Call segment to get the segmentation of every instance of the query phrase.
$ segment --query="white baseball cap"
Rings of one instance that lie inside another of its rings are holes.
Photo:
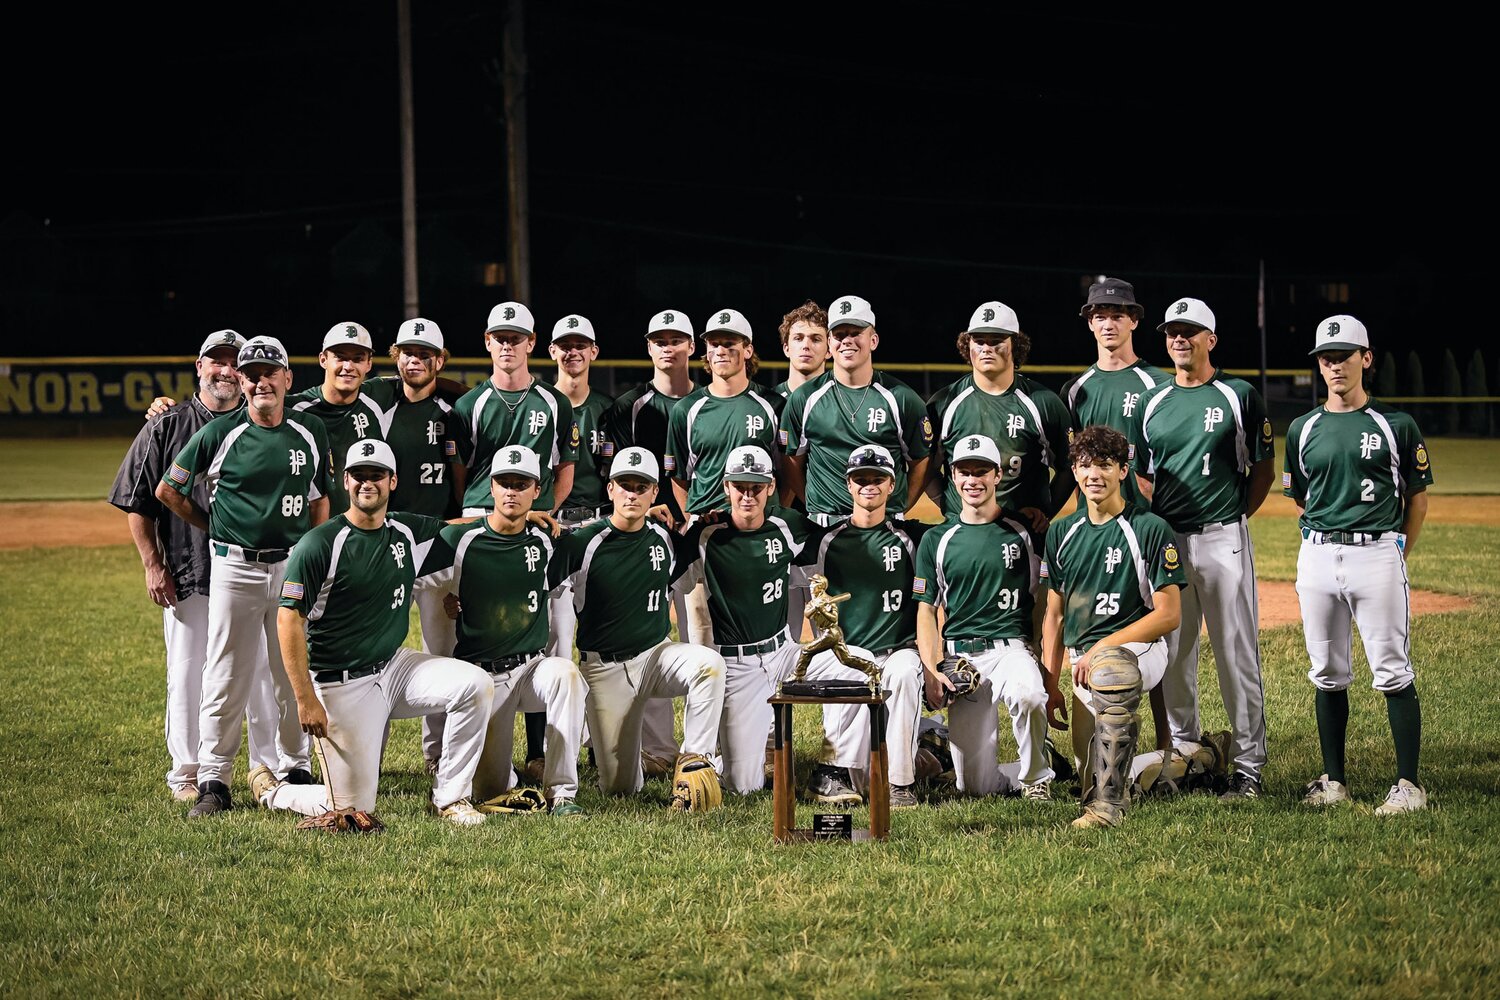
[[[489,314],[486,333],[493,333],[505,331],[519,332],[531,337],[535,337],[535,323],[531,311],[523,304],[511,301],[501,303],[492,308]]]
[[[876,319],[869,301],[857,296],[850,295],[835,299],[828,309],[829,327],[830,331],[838,326],[851,325],[863,328],[875,326]]]
[[[237,359],[237,367],[242,368],[249,364],[264,363],[289,369],[287,350],[278,339],[266,336],[258,336],[250,339],[241,347]]]
[[[396,474],[396,461],[393,450],[386,442],[375,439],[366,439],[354,442],[347,451],[344,467],[346,471],[361,467],[371,467],[384,469],[392,474]]]
[[[516,474],[540,481],[540,465],[538,456],[532,449],[519,445],[508,445],[500,448],[492,459],[490,476],[494,478],[504,474]]]
[[[333,347],[345,344],[361,347],[373,352],[373,341],[368,330],[359,323],[351,322],[341,322],[334,325],[325,335],[322,342],[322,350],[328,350]]]
[[[767,483],[774,481],[774,477],[771,458],[763,448],[755,445],[745,445],[733,449],[726,460],[723,479],[727,481]]]
[[[1203,301],[1195,298],[1186,297],[1179,299],[1167,308],[1165,320],[1157,328],[1160,332],[1165,332],[1167,325],[1176,322],[1188,323],[1213,332],[1215,331],[1215,318],[1213,313]]]
[[[739,311],[732,309],[723,309],[714,313],[705,324],[702,335],[705,339],[711,333],[726,332],[741,336],[748,341],[753,341],[751,326],[746,318]]]
[[[869,444],[860,446],[850,453],[846,467],[846,477],[858,471],[874,471],[883,473],[894,479],[895,463],[894,458],[889,450],[879,445]]]
[[[615,457],[610,468],[609,476],[611,480],[626,476],[634,476],[649,480],[653,483],[658,483],[660,472],[657,460],[651,452],[641,447],[629,447],[619,452]]]
[[[399,328],[395,342],[396,346],[418,346],[425,347],[441,352],[444,348],[444,338],[438,324],[430,320],[418,317],[404,321]]]
[[[555,342],[568,336],[579,336],[584,337],[591,341],[598,342],[592,324],[587,318],[577,314],[570,314],[558,320],[552,330],[551,341]]]
[[[694,330],[690,320],[686,314],[679,310],[668,309],[654,315],[648,325],[647,338],[655,333],[669,331],[681,333],[691,338],[694,336]]]
[[[198,353],[198,357],[203,357],[213,350],[227,347],[232,349],[237,353],[246,343],[245,338],[232,329],[224,329],[210,334],[203,342]]]
[[[1362,322],[1347,314],[1341,314],[1324,319],[1318,326],[1315,336],[1315,348],[1308,354],[1315,355],[1323,351],[1342,350],[1369,350],[1369,339],[1367,329]]]
[[[1018,316],[1012,308],[998,301],[992,301],[981,304],[972,314],[967,331],[970,335],[982,333],[1014,335],[1020,331]]]
[[[958,463],[964,461],[982,461],[990,463],[999,468],[1001,464],[1000,454],[995,443],[990,437],[983,435],[968,435],[958,440],[947,463],[950,470]]]

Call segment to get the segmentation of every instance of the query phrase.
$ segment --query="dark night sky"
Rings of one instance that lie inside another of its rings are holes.
[[[743,309],[770,345],[780,313],[806,299],[861,293],[876,305],[886,360],[952,360],[950,342],[977,303],[996,297],[1016,307],[1041,363],[1086,361],[1091,351],[1077,314],[1082,276],[1103,271],[1135,280],[1152,326],[1175,296],[1198,295],[1220,315],[1222,361],[1255,363],[1255,271],[1265,258],[1273,365],[1301,365],[1312,323],[1338,310],[1366,318],[1378,345],[1478,347],[1477,324],[1451,330],[1452,305],[1489,284],[1478,242],[1489,210],[1478,203],[1483,63],[1459,26],[1339,24],[1328,15],[1182,21],[1161,13],[1007,13],[1001,6],[924,3],[876,17],[865,7],[765,6],[705,14],[691,6],[552,3],[528,6],[534,310],[545,331],[567,310],[594,317],[605,354],[636,355],[647,316],[669,305],[698,317],[726,304]],[[277,334],[307,353],[333,321],[358,318],[387,341],[401,318],[395,3],[239,7],[237,20],[183,6],[101,18],[71,12],[15,30],[6,75],[11,177],[0,207],[0,315],[10,335],[6,353],[180,353],[217,326]],[[504,259],[500,5],[414,2],[417,163],[423,312],[443,325],[458,354],[476,354],[485,313],[506,291],[478,283],[479,264]],[[1317,300],[1319,282],[1348,282],[1347,306]]]

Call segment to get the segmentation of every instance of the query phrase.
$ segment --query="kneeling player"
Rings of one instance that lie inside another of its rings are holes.
[[[251,773],[251,790],[263,805],[316,815],[331,809],[374,810],[382,748],[388,720],[444,712],[448,716],[430,804],[439,816],[460,826],[476,825],[486,818],[469,802],[494,693],[490,676],[470,663],[404,648],[415,581],[422,561],[444,522],[425,515],[387,512],[390,493],[397,485],[395,456],[386,442],[366,440],[351,445],[344,464],[344,485],[350,496],[350,509],[307,533],[290,553],[278,618],[280,644],[303,730],[315,738],[325,786],[283,784],[265,767]]]
[[[482,521],[445,526],[425,568],[433,571],[423,582],[457,595],[459,608],[455,656],[483,668],[493,679],[495,695],[475,780],[476,799],[485,800],[510,790],[517,781],[511,758],[516,713],[545,712],[547,731],[542,782],[553,816],[583,816],[583,809],[574,802],[578,787],[577,766],[586,691],[581,674],[572,660],[546,654],[549,636],[548,567],[553,551],[553,540],[539,527],[528,524],[527,516],[540,494],[539,458],[531,449],[518,445],[499,448],[491,463],[491,490],[494,506]]]
[[[1076,755],[1083,763],[1083,813],[1073,824],[1079,827],[1118,825],[1124,818],[1139,727],[1137,711],[1143,692],[1159,684],[1168,662],[1164,637],[1180,624],[1180,589],[1186,578],[1171,530],[1165,521],[1125,500],[1120,489],[1129,475],[1127,438],[1114,429],[1095,424],[1076,433],[1069,452],[1073,474],[1086,502],[1077,512],[1050,525],[1042,574],[1051,582],[1042,631],[1049,717],[1065,709],[1059,682],[1065,648],[1072,665],[1074,700],[1072,735]]]
[[[927,531],[919,546],[913,592],[919,603],[917,622],[918,647],[924,665],[928,701],[945,704],[953,685],[938,669],[946,654],[966,657],[979,676],[978,689],[949,706],[950,740],[959,791],[986,796],[1004,790],[999,764],[997,710],[1002,703],[1009,712],[1020,759],[1021,793],[1028,800],[1048,800],[1054,772],[1048,763],[1045,740],[1047,695],[1039,666],[1032,651],[1034,591],[1038,582],[1039,564],[1026,524],[1004,513],[995,498],[1001,460],[995,442],[983,435],[972,435],[957,441],[949,463],[962,506],[954,519]],[[937,609],[945,610],[944,626],[938,626]]]

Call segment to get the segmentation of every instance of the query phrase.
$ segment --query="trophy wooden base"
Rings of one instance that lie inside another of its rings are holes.
[[[856,704],[869,706],[870,732],[870,755],[868,764],[870,824],[868,829],[853,830],[849,837],[850,841],[887,840],[889,835],[890,798],[886,738],[887,710],[885,704],[885,692],[829,697],[775,695],[768,700],[773,707],[774,726],[773,775],[773,832],[775,843],[787,843],[831,839],[810,829],[795,827],[795,780],[792,733],[792,709],[794,705]]]

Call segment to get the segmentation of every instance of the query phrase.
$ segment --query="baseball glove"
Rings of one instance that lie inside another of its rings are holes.
[[[332,833],[377,833],[385,831],[384,823],[372,813],[352,808],[329,810],[319,815],[305,818],[296,825],[297,830]]]
[[[542,792],[535,788],[524,787],[510,790],[478,804],[476,808],[479,812],[489,814],[511,814],[541,812],[546,811],[547,805]]]
[[[672,797],[669,804],[670,810],[690,812],[705,812],[722,805],[722,793],[717,773],[709,760],[701,754],[684,753],[677,758],[674,774]]]
[[[918,780],[933,786],[952,785],[956,780],[947,727],[924,718],[925,725],[921,725],[918,747],[915,757],[915,775]]]
[[[948,656],[940,662],[937,669],[953,686],[953,691],[944,691],[944,700],[936,704],[927,699],[924,690],[924,700],[929,710],[937,710],[945,708],[960,698],[970,694],[978,688],[980,681],[979,675],[966,658],[962,656]]]

